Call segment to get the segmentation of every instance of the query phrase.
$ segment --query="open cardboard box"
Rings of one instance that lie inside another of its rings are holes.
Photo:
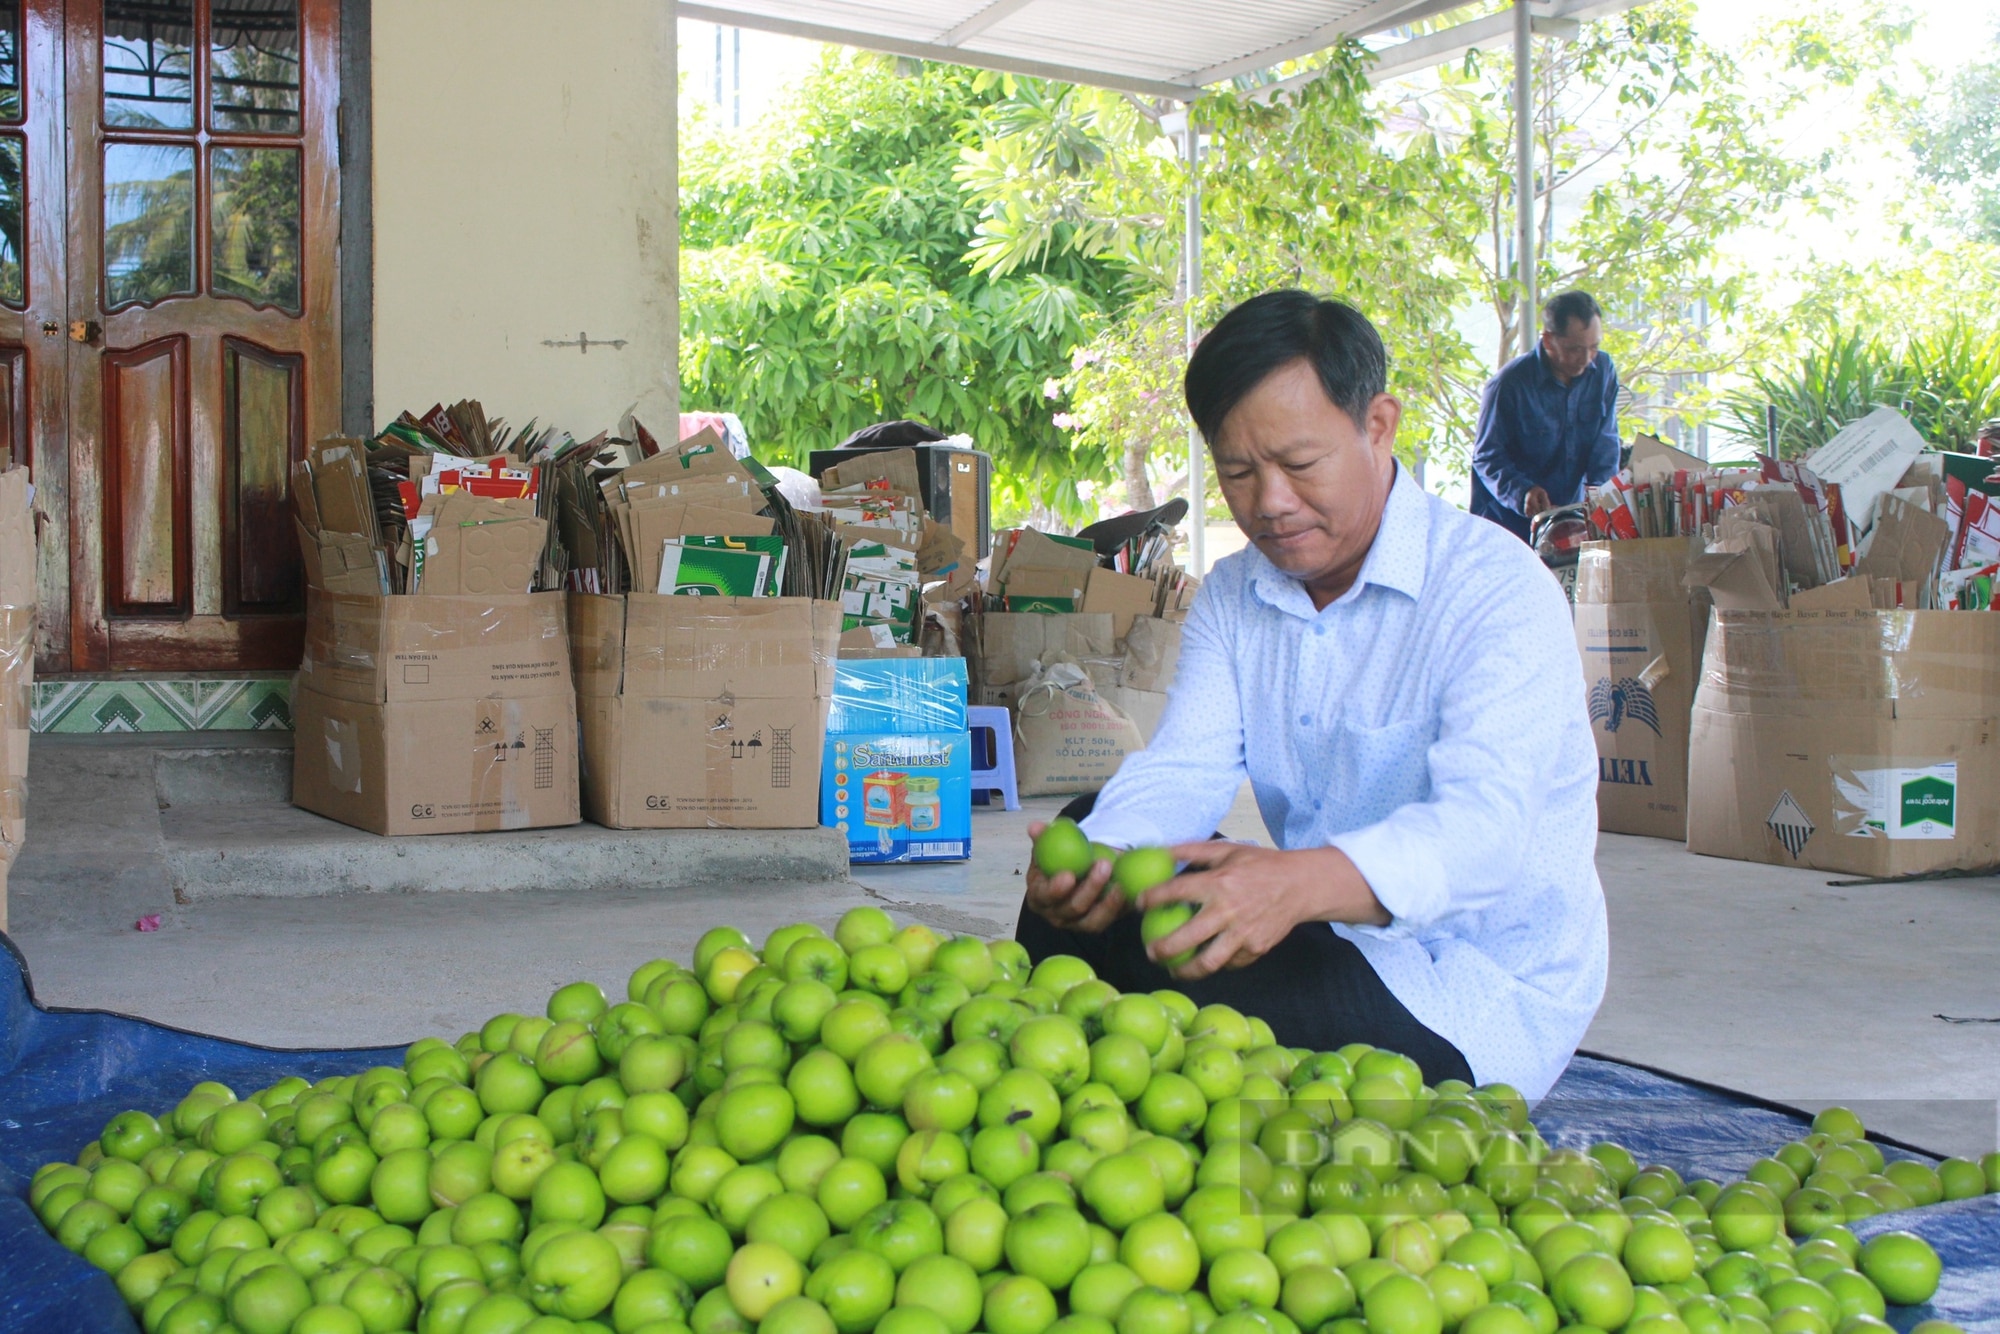
[[[563,593],[529,593],[546,537],[546,522],[502,502],[455,496],[439,499],[426,585],[463,591],[388,594],[384,554],[367,483],[362,441],[325,440],[295,477],[295,515],[308,575],[305,648],[294,694],[294,804],[379,834],[449,833],[556,826],[578,823],[577,734]]]
[[[613,828],[803,828],[818,823],[820,767],[841,622],[839,603],[796,598],[703,598],[639,593],[620,596],[571,594],[569,616],[581,726],[583,803],[590,819]]]
[[[1718,611],[1711,628],[1693,714],[1690,765],[1689,849],[1697,853],[1870,876],[1988,868],[2000,861],[2000,616],[1962,612],[1838,610],[1770,613]]]
[[[1606,831],[1678,840],[1686,838],[1689,722],[1709,613],[1709,598],[1703,589],[1683,586],[1690,562],[1701,557],[1699,541],[1684,536],[1585,543],[1579,557],[1573,627],[1585,674],[1589,711],[1599,760],[1598,825]]]

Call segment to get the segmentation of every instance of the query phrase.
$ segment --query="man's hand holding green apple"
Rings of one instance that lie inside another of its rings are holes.
[[[1060,929],[1097,934],[1107,928],[1128,908],[1128,897],[1111,884],[1116,850],[1092,844],[1074,822],[1060,817],[1054,822],[1032,824],[1028,830],[1035,849],[1026,874],[1026,901],[1029,908]]]

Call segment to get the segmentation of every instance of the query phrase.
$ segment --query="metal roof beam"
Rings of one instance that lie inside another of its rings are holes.
[[[993,0],[985,7],[941,35],[938,40],[943,46],[956,47],[1028,6],[1034,0]]]
[[[1176,77],[1154,78],[978,50],[962,44],[1033,4],[1035,0],[996,0],[931,41],[748,11],[721,0],[716,3],[681,3],[677,12],[688,18],[918,58],[972,66],[1186,102],[1199,95],[1203,87],[1318,52],[1346,38],[1381,33],[1461,6],[1466,0],[1370,0],[1345,16],[1284,42]],[[1376,84],[1456,58],[1474,47],[1510,48],[1513,40],[1509,13],[1501,12],[1380,49],[1369,77]],[[1538,5],[1533,29],[1541,35],[1573,40],[1580,23],[1632,9],[1645,0],[1549,0]],[[1269,85],[1253,94],[1261,100],[1303,85],[1318,75],[1309,72]]]
[[[811,40],[942,62],[977,67],[1182,101],[1192,100],[1202,89],[1190,83],[1146,78],[949,46],[936,42],[874,33],[749,12],[724,5],[682,3],[677,6],[678,16],[728,26],[743,27]]]
[[[1348,36],[1379,29],[1465,4],[1466,0],[1374,0],[1347,15],[1284,42],[1191,72],[1187,77],[1190,83],[1207,85],[1251,73],[1325,49]]]
[[[1449,61],[1474,48],[1498,49],[1511,48],[1514,43],[1513,13],[1502,11],[1382,49],[1370,73],[1370,82],[1376,84]],[[1573,41],[1581,32],[1580,21],[1570,18],[1555,18],[1536,15],[1533,19],[1534,34]]]

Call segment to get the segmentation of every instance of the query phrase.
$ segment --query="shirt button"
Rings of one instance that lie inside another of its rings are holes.
[[[1326,632],[1326,627],[1324,623],[1315,623],[1313,630],[1314,635],[1324,635]]]
[[[1315,811],[1321,811],[1323,803],[1319,800],[1315,800],[1313,806]]]
[[[1312,721],[1311,714],[1300,714],[1299,721],[1301,725],[1310,725]]]

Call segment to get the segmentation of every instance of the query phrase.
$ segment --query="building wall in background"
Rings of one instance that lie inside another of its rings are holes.
[[[374,403],[378,426],[398,413],[470,396],[516,426],[535,418],[583,437],[615,427],[625,411],[662,424],[678,411],[674,102],[677,78],[673,6],[653,0],[375,0],[372,12],[374,243]]]

